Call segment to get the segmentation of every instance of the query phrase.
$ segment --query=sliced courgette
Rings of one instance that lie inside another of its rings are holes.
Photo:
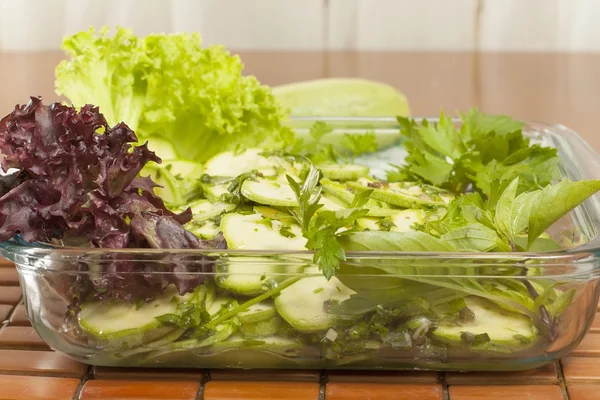
[[[241,192],[244,197],[257,203],[271,206],[292,207],[297,207],[298,205],[295,194],[289,185],[286,183],[269,179],[246,179],[242,185]]]
[[[425,217],[425,212],[421,209],[408,209],[406,210],[398,211],[389,217],[393,225],[390,229],[391,231],[402,232],[406,232],[411,231],[414,224],[420,224],[424,223]]]
[[[324,192],[339,199],[348,204],[351,204],[355,196],[352,190],[346,185],[331,180],[326,178],[322,178],[320,182]]]
[[[261,214],[263,218],[273,220],[277,220],[281,222],[285,225],[295,224],[296,222],[293,216],[292,216],[286,212],[277,209],[272,207],[266,206],[254,206],[254,211]]]
[[[260,321],[248,323],[241,323],[239,328],[241,334],[245,337],[261,337],[270,336],[276,334],[281,326],[283,320],[278,316],[271,317],[273,318]]]
[[[207,199],[214,203],[219,202],[224,194],[228,194],[230,193],[228,189],[230,183],[220,183],[218,184],[202,184],[202,188]]]
[[[152,136],[148,138],[148,148],[152,151],[163,160],[176,160],[180,158],[175,148],[171,142],[161,137],[157,136]]]
[[[382,220],[381,218],[367,217],[363,217],[365,218],[360,218],[356,220],[357,227],[361,230],[377,231],[382,229],[380,223]]]
[[[256,171],[265,176],[273,176],[278,175],[281,171],[285,171],[289,172],[295,169],[295,165],[282,157],[274,155],[264,156],[265,149],[252,148],[239,153],[231,151],[224,152],[216,155],[205,163],[204,173],[210,176],[218,176],[235,177],[248,172]]]
[[[174,177],[180,180],[185,180],[194,181],[199,179],[202,175],[203,168],[202,164],[196,163],[191,161],[183,160],[163,160],[161,167],[168,170]]]
[[[409,208],[415,208],[425,206],[442,206],[447,204],[452,200],[453,196],[448,192],[432,186],[416,184],[408,182],[397,182],[393,183],[381,182],[373,182],[364,178],[352,182],[348,182],[348,186],[357,191],[372,189],[373,191],[370,197],[374,199],[386,202],[400,207]]]
[[[196,329],[199,333],[197,338],[178,341],[168,344],[170,349],[178,350],[205,347],[213,345],[226,339],[234,333],[239,322],[236,317],[216,326],[214,330],[209,331],[205,331],[202,325]],[[238,302],[235,299],[227,297],[216,297],[206,309],[212,321],[222,313],[234,307],[238,306]]]
[[[354,180],[368,175],[370,170],[369,167],[361,165],[328,164],[316,166],[320,169],[324,177],[329,179],[336,180],[345,181],[350,180]]]
[[[268,290],[272,279],[279,273],[285,272],[285,265],[274,260],[264,257],[233,257],[223,264],[217,264],[217,269],[218,273],[215,277],[215,281],[217,285],[233,293],[243,295],[254,295],[262,293]]]
[[[276,310],[272,301],[268,300],[251,306],[246,310],[239,313],[238,316],[241,324],[253,323],[269,319],[275,317],[277,314]]]
[[[355,195],[354,191],[347,185],[324,178],[320,182],[323,188],[323,190],[331,199],[336,198],[348,207],[353,202]],[[371,217],[386,217],[394,214],[398,210],[393,208],[385,202],[369,198],[365,206],[369,211],[367,215]]]
[[[537,331],[531,320],[524,315],[502,309],[489,300],[473,296],[464,297],[465,304],[471,312],[472,318],[464,321],[448,323],[440,322],[439,326],[432,332],[432,337],[437,340],[451,345],[458,346],[469,344],[471,339],[487,335],[486,341],[481,341],[473,344],[484,349],[491,349],[495,346],[513,348],[521,348],[536,340]]]
[[[162,167],[156,164],[147,164],[140,173],[141,176],[145,176],[149,175],[154,182],[160,187],[154,187],[154,193],[158,196],[162,198],[164,202],[170,205],[179,205],[183,203],[183,195],[180,183],[172,174],[169,170]]]
[[[185,226],[190,232],[202,239],[208,240],[214,238],[219,234],[220,230],[220,226],[213,221],[209,220],[199,225],[192,223]]]
[[[337,316],[327,313],[325,307],[328,302],[333,301],[337,301],[341,302],[347,299],[355,292],[345,286],[335,276],[328,280],[323,276],[312,276],[303,278],[281,291],[280,295],[275,300],[275,306],[282,318],[298,331],[309,333],[323,331],[334,325]]]
[[[177,328],[173,326],[165,326],[155,318],[165,314],[176,314],[178,301],[187,301],[191,295],[179,296],[176,288],[173,285],[164,290],[163,294],[150,302],[141,304],[135,304],[125,301],[107,300],[84,302],[78,315],[79,324],[85,332],[108,347],[123,349],[136,347],[159,339],[166,336]],[[173,302],[173,297],[180,300]]]
[[[327,210],[334,211],[343,209],[349,207],[346,204],[337,198],[332,196],[322,195],[320,199],[319,200],[319,204],[323,204],[322,210]]]
[[[221,223],[221,230],[230,249],[265,250],[306,250],[306,240],[302,235],[302,230],[297,224],[285,225],[276,220],[267,220],[263,218],[261,214],[250,214],[246,215],[237,213],[230,213],[223,216]]]
[[[214,203],[204,199],[195,202],[190,205],[191,210],[193,215],[194,221],[201,223],[225,213],[232,211],[236,208],[234,204],[223,202],[218,201]]]

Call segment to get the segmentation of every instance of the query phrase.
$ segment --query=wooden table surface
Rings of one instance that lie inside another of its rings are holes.
[[[537,370],[514,373],[484,373],[386,372],[174,370],[91,368],[50,350],[30,326],[22,301],[15,267],[4,263],[0,268],[0,322],[5,321],[0,326],[0,399],[27,400],[171,399],[176,400],[288,399],[301,400],[459,400],[498,399],[531,400],[600,400],[600,317],[575,353],[565,359]],[[339,53],[253,53],[241,54],[247,65],[247,72],[254,74],[263,82],[271,85],[300,80],[332,76],[355,76],[376,79],[395,85],[408,95],[414,115],[435,115],[442,107],[449,111],[467,109],[475,105],[488,112],[506,113],[519,118],[560,123],[574,129],[600,151],[600,139],[595,128],[600,96],[600,55],[497,54]],[[0,54],[0,114],[7,114],[16,103],[25,103],[30,95],[42,95],[46,101],[57,99],[53,92],[53,68],[62,57],[60,53],[18,54]]]

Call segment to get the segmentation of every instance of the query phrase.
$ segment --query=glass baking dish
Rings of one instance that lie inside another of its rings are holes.
[[[37,332],[50,347],[84,363],[101,366],[219,368],[383,369],[480,370],[522,370],[538,367],[569,354],[579,344],[591,325],[598,302],[599,248],[595,241],[600,225],[600,197],[595,195],[553,226],[548,234],[565,246],[563,250],[551,253],[439,253],[353,252],[330,282],[311,266],[311,252],[230,250],[164,250],[142,249],[112,250],[23,243],[16,238],[1,244],[1,255],[16,263],[29,319]],[[230,301],[222,305],[201,329],[190,331],[154,318],[175,311],[177,297],[169,284],[159,299],[149,303],[134,301],[148,282],[163,284],[176,278],[196,288],[198,298],[227,295]],[[600,161],[597,155],[578,135],[564,126],[529,123],[524,131],[534,141],[559,149],[562,175],[572,180],[600,179]],[[382,174],[389,161],[397,165],[404,154],[395,118],[318,118],[335,126],[331,141],[345,132],[376,131],[383,147],[375,158],[365,159],[375,174]],[[441,298],[436,307],[453,307],[457,298],[467,299],[470,308],[451,311],[460,319],[469,320],[469,310],[497,310],[488,315],[489,328],[499,331],[504,339],[492,342],[470,332],[440,327],[439,322],[417,311],[430,306],[419,303],[419,293],[439,291]],[[118,286],[133,299],[130,303],[99,302],[95,305],[104,311],[100,318],[86,319],[72,300],[92,282],[106,281]],[[285,299],[285,308],[305,319],[306,329],[295,330],[267,307],[261,309],[257,304],[271,301],[281,305]],[[340,282],[348,288],[373,294],[368,303],[358,301],[349,309],[340,308]],[[223,289],[225,279],[257,287],[257,295],[247,298]],[[516,310],[512,300],[502,294],[507,287],[530,300],[531,308]],[[315,119],[295,118],[291,123],[302,136]],[[351,313],[362,309],[360,319]]]

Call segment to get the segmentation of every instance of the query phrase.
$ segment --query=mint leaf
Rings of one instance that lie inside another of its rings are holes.
[[[502,234],[507,240],[512,242],[514,235],[512,230],[513,216],[513,206],[515,202],[515,198],[519,181],[518,177],[512,181],[508,187],[504,190],[497,203],[494,220],[498,232]]]
[[[514,239],[514,243],[518,251],[524,251],[525,248],[527,251],[536,253],[543,252],[552,252],[561,250],[560,244],[555,241],[551,239],[541,237],[537,238],[527,249],[527,244],[528,240],[527,236],[516,236]]]
[[[496,231],[480,223],[471,223],[449,232],[440,237],[441,239],[448,242],[460,251],[466,251],[485,252],[497,249],[504,251],[511,251],[510,247],[499,237]]]
[[[600,190],[600,180],[590,180],[574,182],[564,180],[556,184],[547,186],[538,193],[533,202],[529,219],[528,243],[528,247],[548,228],[554,223],[585,200]]]
[[[532,208],[534,204],[535,199],[541,191],[537,190],[532,192],[523,193],[516,197],[512,206],[511,217],[511,226],[510,231],[514,241],[515,236],[521,234],[527,229]]]
[[[426,233],[417,231],[401,232],[371,231],[364,231],[360,232],[353,232],[342,237],[340,241],[345,250],[354,252],[363,251],[392,251],[415,252],[446,252],[457,251],[452,245]]]

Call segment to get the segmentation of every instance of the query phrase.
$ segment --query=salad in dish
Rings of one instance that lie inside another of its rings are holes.
[[[345,367],[352,366],[395,367],[412,359],[428,360],[536,357],[557,338],[558,322],[577,294],[570,281],[543,275],[540,262],[527,257],[531,253],[559,251],[579,244],[585,238],[551,230],[555,223],[600,190],[600,180],[572,181],[561,178],[557,150],[534,142],[524,134],[524,124],[509,117],[490,115],[472,109],[453,120],[442,113],[436,122],[399,116],[397,137],[404,156],[390,161],[384,172],[369,167],[383,157],[376,132],[343,133],[335,145],[325,139],[335,131],[327,122],[315,122],[303,137],[288,126],[284,110],[268,88],[241,74],[241,62],[220,47],[202,48],[198,37],[186,35],[154,35],[142,40],[121,29],[115,37],[84,32],[66,40],[72,59],[57,67],[57,88],[77,106],[55,103],[46,105],[36,96],[0,120],[0,148],[3,170],[10,172],[0,179],[0,240],[54,247],[108,250],[99,262],[78,261],[78,274],[47,273],[53,287],[68,301],[60,331],[91,350],[86,358],[96,364],[121,365]],[[162,261],[128,260],[118,249],[166,249]],[[457,252],[474,257],[444,259],[442,255]],[[434,253],[442,256],[437,263],[422,256]],[[197,251],[193,261],[185,258],[191,250]]]

